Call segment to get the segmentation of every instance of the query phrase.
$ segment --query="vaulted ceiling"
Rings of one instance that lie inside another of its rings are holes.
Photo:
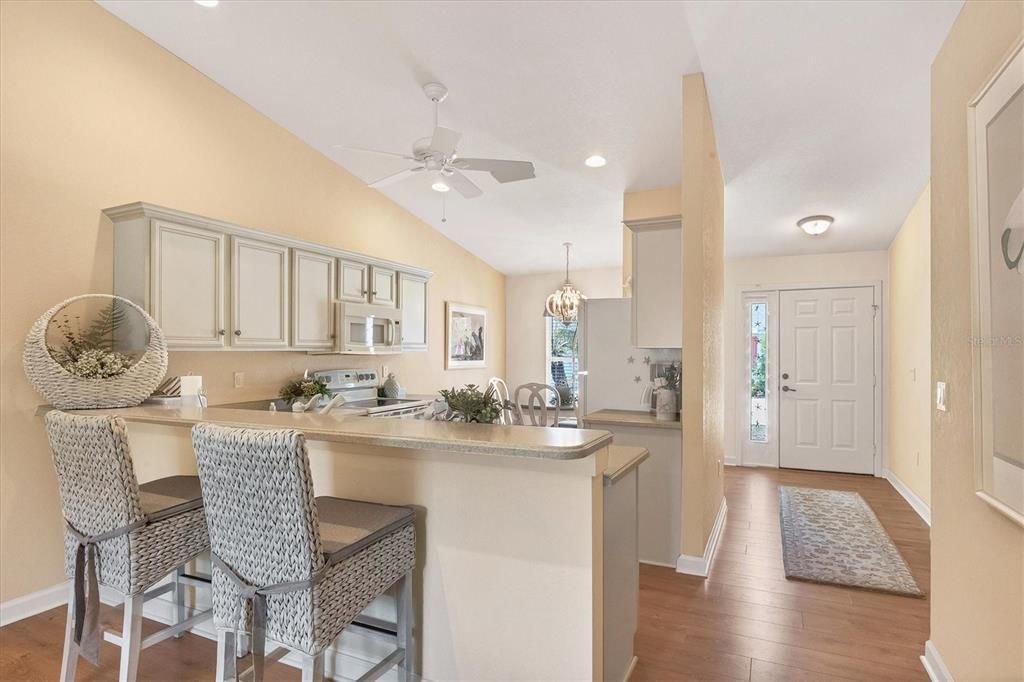
[[[818,2],[223,2],[213,9],[182,1],[100,0],[100,4],[367,182],[404,168],[402,159],[340,149],[342,144],[408,153],[414,141],[432,133],[433,111],[420,86],[429,81],[443,81],[451,93],[440,109],[440,124],[461,131],[460,156],[531,160],[537,179],[501,185],[484,173],[471,174],[485,194],[472,200],[448,192],[444,203],[422,175],[381,189],[385,194],[506,274],[560,269],[562,241],[575,242],[574,267],[614,266],[620,262],[622,193],[680,183],[680,77],[686,73],[705,71],[726,183],[727,252],[734,257],[885,248],[928,179],[930,65],[962,1]],[[826,236],[811,240],[795,228],[796,219],[813,213],[831,213],[837,222]],[[606,156],[609,165],[595,170],[582,164],[591,153]]]

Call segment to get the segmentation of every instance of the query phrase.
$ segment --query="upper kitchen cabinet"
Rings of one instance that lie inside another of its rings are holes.
[[[224,235],[213,231],[154,220],[150,230],[131,237],[148,237],[151,241],[150,282],[146,282],[147,258],[115,248],[115,292],[138,302],[140,297],[125,294],[140,293],[150,304],[145,306],[163,331],[168,345],[185,348],[220,348],[226,344],[225,296],[226,264]],[[125,235],[120,235],[120,241],[115,237],[115,244],[125,241]],[[132,283],[131,290],[125,290],[123,284]]]
[[[682,328],[682,275],[681,271],[682,255],[681,221],[677,218],[627,222],[632,234],[632,308],[633,342],[637,348],[681,348]]]
[[[339,266],[340,270],[339,279],[339,299],[344,301],[365,303],[369,301],[369,266],[365,263],[341,258]]]
[[[232,326],[230,342],[233,346],[241,348],[287,348],[289,344],[289,251],[287,246],[233,235],[231,266],[231,316]]]
[[[397,274],[394,269],[373,265],[370,269],[370,279],[371,283],[370,302],[374,304],[394,307],[398,305],[398,293]]]
[[[137,303],[151,314],[164,332],[169,349],[295,350],[329,352],[335,348],[335,300],[403,307],[403,317],[410,322],[402,332],[404,350],[426,349],[426,285],[432,273],[428,270],[140,202],[104,210],[114,227],[114,293]]]
[[[298,249],[294,249],[292,261],[292,313],[291,328],[293,348],[312,350],[330,350],[334,344],[334,334],[333,323],[334,315],[335,257]]]
[[[398,302],[402,311],[401,338],[403,351],[427,351],[427,320],[428,300],[427,296],[428,282],[427,277],[400,272],[398,276]]]

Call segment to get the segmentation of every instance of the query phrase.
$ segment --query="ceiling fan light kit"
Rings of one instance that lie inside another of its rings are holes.
[[[416,164],[410,167],[374,181],[369,186],[375,188],[380,188],[405,180],[424,170],[438,174],[431,184],[431,189],[443,193],[453,189],[463,197],[469,199],[481,196],[484,192],[461,171],[488,172],[500,184],[535,178],[533,162],[524,161],[476,158],[464,158],[457,155],[456,148],[461,136],[460,132],[438,125],[438,105],[448,97],[448,88],[441,83],[431,82],[423,86],[423,92],[434,105],[434,131],[432,137],[420,139],[413,143],[411,155],[356,147],[347,147],[348,149],[382,154],[403,158]]]
[[[569,276],[569,251],[572,245],[570,241],[563,244],[566,251],[566,278],[564,284],[547,298],[545,306],[545,315],[561,320],[565,325],[577,320],[580,304],[586,297],[572,285]]]

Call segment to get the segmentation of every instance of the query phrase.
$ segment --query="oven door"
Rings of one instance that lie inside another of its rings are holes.
[[[336,336],[338,343],[337,352],[348,354],[388,354],[401,352],[400,327],[401,312],[392,308],[361,304],[339,303],[339,309],[336,317],[338,325]]]

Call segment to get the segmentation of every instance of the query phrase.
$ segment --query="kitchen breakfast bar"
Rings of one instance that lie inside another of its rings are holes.
[[[638,583],[636,467],[648,455],[644,449],[612,446],[612,435],[601,430],[507,426],[396,419],[377,419],[341,414],[270,412],[225,408],[139,406],[131,408],[79,411],[75,414],[111,414],[126,420],[139,482],[197,471],[189,429],[200,422],[251,428],[291,428],[305,433],[315,494],[414,507],[417,513],[417,563],[413,584],[418,616],[413,629],[419,653],[413,667],[423,679],[496,679],[623,680],[636,662],[633,653]],[[373,639],[345,635],[335,644],[334,661],[344,661],[336,677],[356,677],[373,664]],[[366,611],[386,620],[393,619],[393,606],[381,599]]]

